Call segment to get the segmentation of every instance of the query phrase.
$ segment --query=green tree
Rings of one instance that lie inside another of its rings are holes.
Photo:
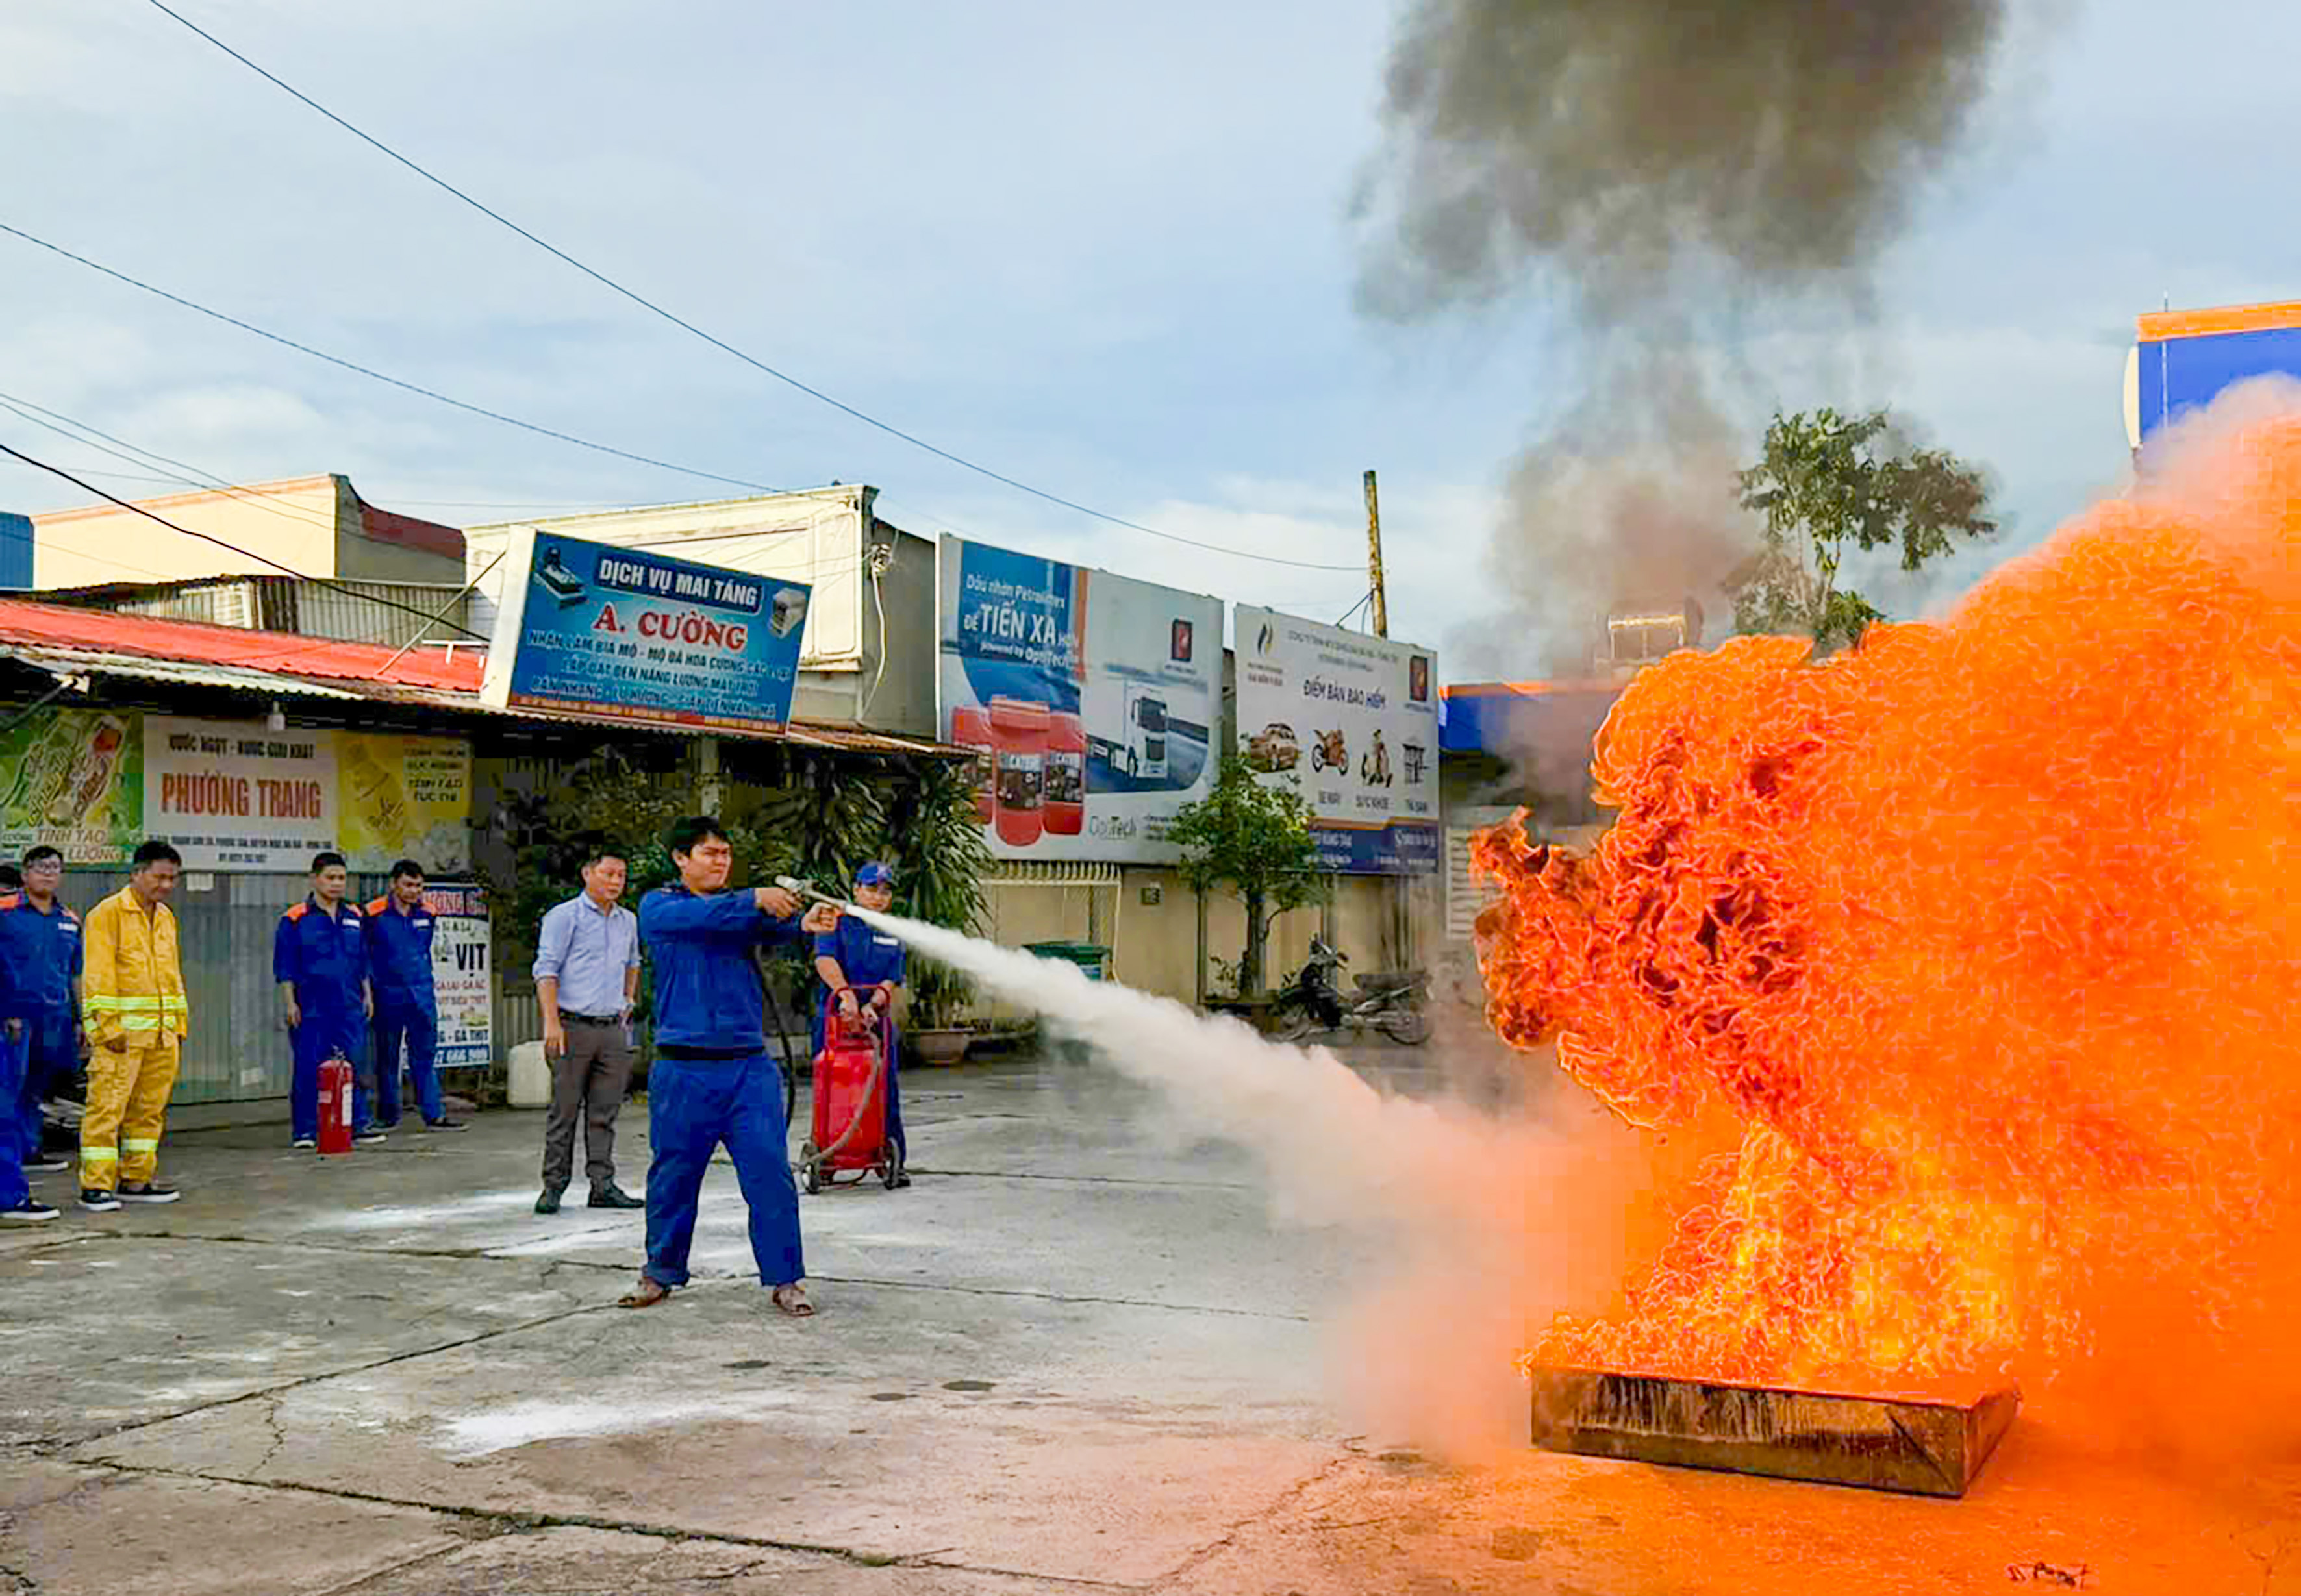
[[[1180,808],[1168,829],[1168,838],[1181,848],[1180,874],[1200,894],[1228,886],[1245,907],[1246,940],[1239,964],[1239,995],[1252,996],[1263,990],[1264,954],[1268,929],[1279,913],[1322,900],[1326,890],[1309,824],[1310,810],[1291,778],[1266,782],[1242,757],[1225,756],[1217,781],[1206,798]]]
[[[1896,438],[1887,411],[1847,418],[1827,407],[1813,414],[1777,414],[1768,429],[1760,462],[1737,474],[1742,506],[1764,516],[1763,547],[1735,584],[1736,631],[1744,633],[1811,634],[1819,648],[1855,642],[1868,624],[1887,618],[1858,592],[1838,586],[1841,562],[1848,553],[1898,546],[1901,569],[1913,572],[1932,557],[1952,551],[1959,539],[1979,539],[1997,532],[1984,475],[1947,451],[1915,447]]]

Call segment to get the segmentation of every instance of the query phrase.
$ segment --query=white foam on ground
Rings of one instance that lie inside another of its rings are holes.
[[[448,1419],[439,1424],[437,1440],[442,1450],[458,1457],[481,1456],[544,1441],[599,1437],[705,1421],[760,1417],[799,1400],[794,1393],[761,1391],[736,1395],[717,1395],[653,1403],[535,1400]]]

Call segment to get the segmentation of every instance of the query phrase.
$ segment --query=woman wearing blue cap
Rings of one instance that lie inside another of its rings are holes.
[[[852,916],[841,915],[833,930],[816,936],[815,967],[826,990],[834,996],[842,1014],[854,1015],[867,1007],[876,1010],[888,1035],[890,1059],[885,1088],[885,1132],[896,1150],[898,1171],[895,1186],[908,1186],[907,1144],[901,1116],[899,1074],[899,1038],[892,1015],[893,998],[905,981],[905,952],[899,940]],[[853,901],[862,908],[883,914],[891,910],[893,872],[886,864],[872,861],[856,872]],[[819,1056],[825,1043],[824,1004],[818,999],[814,1009],[812,1036],[814,1052]]]

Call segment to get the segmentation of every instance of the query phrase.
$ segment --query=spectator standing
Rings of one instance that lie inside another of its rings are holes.
[[[356,1142],[372,1145],[387,1139],[371,1120],[370,1075],[362,1069],[367,1021],[373,1013],[364,919],[359,909],[345,900],[349,876],[343,855],[326,851],[314,856],[308,897],[284,912],[275,930],[273,971],[295,1055],[290,1092],[293,1147],[316,1149],[319,1126],[319,1071],[328,1058],[340,1055],[354,1068],[353,1130]]]
[[[83,929],[78,916],[57,898],[63,874],[63,857],[55,848],[39,845],[26,853],[21,877],[0,899],[0,1023],[22,1052],[24,1069],[14,1098],[0,1094],[0,1121],[13,1109],[16,1153],[27,1173],[60,1173],[71,1168],[70,1161],[50,1156],[43,1147],[43,1101],[63,1089],[88,1052],[80,1015],[80,982],[84,964]]]
[[[41,1124],[36,1094],[29,1123],[23,1120],[18,1108],[27,1078],[30,1040],[22,1023],[11,1019],[0,1022],[0,1223],[15,1224],[44,1223],[60,1216],[60,1210],[32,1198],[27,1178],[40,1148]],[[0,1015],[12,1015],[22,1001],[23,982],[13,966],[4,938],[0,938]],[[24,881],[14,865],[0,864],[0,917],[13,907]]]
[[[765,943],[804,944],[805,934],[829,932],[837,923],[837,911],[820,905],[799,921],[799,899],[778,886],[728,891],[733,851],[717,820],[700,815],[678,822],[666,839],[681,882],[648,893],[639,919],[656,974],[656,1055],[648,1091],[653,1160],[648,1180],[647,1258],[640,1281],[619,1305],[639,1309],[657,1304],[689,1280],[688,1265],[701,1185],[716,1147],[727,1147],[749,1213],[749,1237],[760,1278],[779,1311],[798,1318],[815,1314],[806,1296],[797,1192],[791,1171],[781,1075],[766,1049],[762,987],[751,951]]]
[[[899,940],[852,916],[841,915],[831,931],[814,939],[815,968],[827,993],[842,1015],[853,1016],[868,1008],[884,1031],[887,1066],[883,1088],[885,1136],[895,1150],[895,1188],[908,1187],[907,1141],[903,1125],[898,1066],[900,1047],[892,1006],[905,982],[905,950]],[[892,908],[893,870],[883,863],[871,862],[857,871],[853,901],[862,908],[884,914]],[[813,1052],[819,1057],[826,1040],[825,1004],[817,1001],[812,1019]]]
[[[639,921],[619,903],[627,880],[627,862],[619,852],[601,845],[590,851],[581,869],[583,891],[548,911],[541,923],[533,970],[543,1021],[545,1053],[553,1071],[553,1092],[545,1140],[538,1214],[556,1213],[572,1174],[574,1132],[579,1120],[583,1122],[591,1208],[639,1209],[646,1205],[615,1183],[614,1130],[635,1065],[629,1024],[636,998],[640,961]]]
[[[167,842],[151,840],[136,849],[128,886],[91,909],[85,924],[84,1016],[92,1049],[88,1099],[80,1135],[80,1207],[93,1212],[116,1211],[123,1202],[171,1203],[180,1191],[155,1178],[166,1107],[179,1070],[182,1040],[188,1033],[188,1010],[180,968],[177,921],[167,903],[180,879],[180,855]]]
[[[420,864],[403,858],[391,866],[389,891],[364,907],[368,961],[374,1006],[372,1036],[375,1068],[374,1110],[377,1125],[388,1131],[400,1119],[401,1053],[404,1042],[417,1106],[428,1130],[460,1131],[464,1125],[447,1117],[436,1066],[438,1014],[432,963],[435,919],[424,900],[425,874]]]

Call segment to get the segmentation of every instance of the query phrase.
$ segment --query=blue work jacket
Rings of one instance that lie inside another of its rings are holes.
[[[420,902],[411,910],[403,910],[389,895],[372,899],[364,908],[370,975],[378,1008],[412,1009],[436,1015],[432,957],[434,915],[427,905]]]
[[[83,973],[83,927],[75,913],[58,900],[51,911],[42,912],[21,891],[0,895],[0,1018],[54,1020],[78,1014],[71,983]]]
[[[764,996],[750,950],[765,945],[799,946],[803,939],[798,916],[778,921],[757,909],[749,889],[699,896],[677,884],[647,893],[639,910],[640,931],[654,972],[654,1034],[657,1044],[735,1052],[765,1051]]]
[[[299,1005],[329,1012],[346,1012],[359,1009],[369,971],[364,918],[358,907],[347,900],[339,902],[332,917],[313,897],[284,912],[275,932],[273,963],[275,982],[294,982]]]

